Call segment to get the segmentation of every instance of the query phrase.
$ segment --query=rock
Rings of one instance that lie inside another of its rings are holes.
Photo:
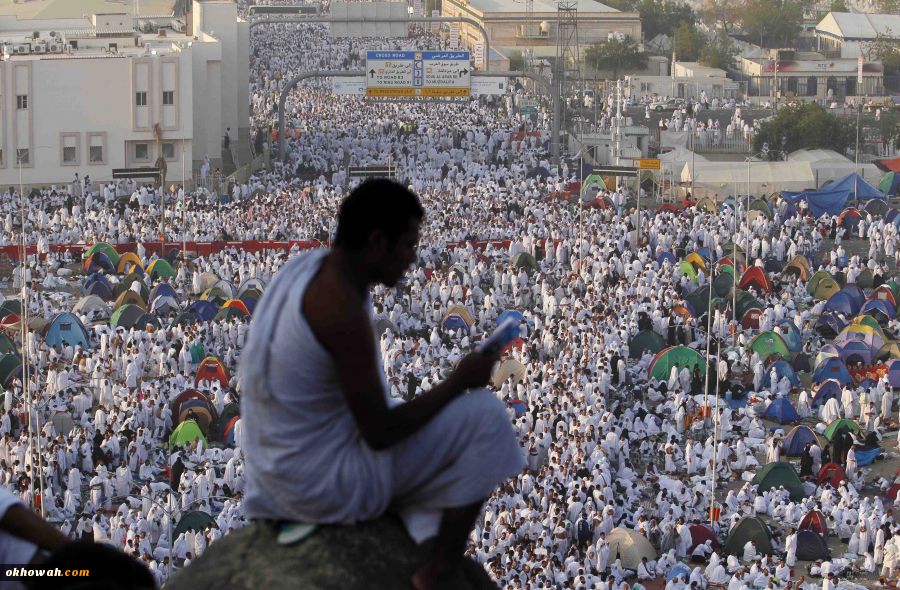
[[[431,547],[430,541],[418,547],[408,536],[399,520],[391,515],[354,526],[324,526],[306,539],[293,546],[282,546],[277,543],[274,527],[264,524],[254,524],[241,529],[212,544],[203,555],[173,577],[165,589],[178,590],[299,590],[354,590],[395,590],[411,588],[410,580],[413,574],[425,561]],[[442,582],[440,587],[455,590],[495,590],[496,586],[477,562],[466,559],[458,572]]]

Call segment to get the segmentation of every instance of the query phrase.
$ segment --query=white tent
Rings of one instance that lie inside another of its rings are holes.
[[[699,154],[692,153],[690,149],[682,146],[678,146],[670,151],[659,155],[658,158],[665,169],[670,170],[677,174],[681,171],[686,163],[693,161],[697,163],[708,162],[707,158]]]
[[[698,162],[694,164],[687,162],[682,170],[680,180],[684,183],[693,183],[696,195],[746,195],[749,183],[750,195],[757,196],[778,192],[783,190],[798,191],[815,187],[815,176],[809,162],[758,162],[754,161],[749,163],[749,175],[747,162]]]
[[[817,149],[806,149],[793,152],[786,159],[790,162],[807,162],[811,166],[816,182],[816,189],[828,182],[845,176],[857,171],[863,178],[874,185],[878,183],[883,174],[874,164],[866,164],[860,163],[858,167],[853,161],[833,150]]]

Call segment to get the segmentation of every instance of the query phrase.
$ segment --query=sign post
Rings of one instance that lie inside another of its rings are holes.
[[[470,55],[468,51],[367,51],[365,95],[369,97],[469,97],[471,93],[471,74]]]

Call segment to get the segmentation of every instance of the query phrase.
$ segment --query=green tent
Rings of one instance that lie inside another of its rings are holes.
[[[771,331],[767,331],[759,334],[750,341],[749,348],[758,354],[762,361],[765,362],[772,356],[777,355],[785,359],[790,359],[791,355],[781,335]]]
[[[694,366],[698,365],[702,375],[706,375],[706,364],[702,355],[695,350],[684,346],[675,346],[664,349],[656,355],[648,368],[648,372],[651,378],[661,381],[667,381],[672,367],[677,363],[681,367],[687,366],[692,372]]]
[[[197,510],[184,513],[174,530],[173,534],[174,538],[192,528],[196,532],[200,531],[210,526],[218,528],[216,521],[211,515],[203,511],[195,511]]]
[[[815,300],[822,301],[826,301],[833,295],[842,290],[839,284],[835,279],[830,276],[828,276],[817,281],[815,289],[812,293]]]
[[[782,487],[790,493],[791,498],[794,502],[801,500],[807,496],[803,488],[803,486],[793,466],[787,462],[780,461],[766,464],[758,469],[751,483],[758,486],[760,492],[767,491],[774,488]]]
[[[725,265],[728,269],[720,268],[720,273],[713,281],[714,295],[722,298],[729,298],[734,287],[734,283],[733,268],[729,265]]]
[[[741,320],[746,312],[750,309],[764,309],[765,307],[760,301],[747,291],[737,289],[734,294],[735,304],[735,308],[738,320]]]
[[[166,278],[171,278],[175,277],[175,271],[167,260],[161,258],[150,263],[146,270],[153,279]]]
[[[227,320],[233,318],[241,318],[248,317],[246,313],[242,309],[235,307],[222,307],[216,314],[214,317],[214,321]]]
[[[211,515],[203,511],[195,511],[186,512],[179,521],[173,533],[175,537],[185,532],[189,529],[193,529],[196,533],[210,526],[218,528],[216,521]]]
[[[691,263],[687,261],[681,261],[679,265],[679,270],[681,275],[686,276],[693,280],[697,278],[697,271]]]
[[[765,523],[758,517],[749,516],[743,518],[729,533],[724,548],[724,553],[738,556],[742,556],[744,545],[751,540],[755,541],[757,552],[768,555],[773,555],[773,550],[771,539],[771,534]]]
[[[188,444],[198,439],[202,442],[204,446],[207,446],[207,441],[197,423],[191,418],[180,423],[173,431],[169,438],[169,445],[170,449],[179,446]]]
[[[511,263],[516,268],[529,268],[533,270],[538,270],[539,268],[537,261],[532,255],[526,252],[521,252],[512,257]]]
[[[586,192],[592,185],[597,187],[596,188],[601,191],[606,191],[608,190],[602,177],[593,173],[588,176],[582,180],[581,196],[584,197]]]
[[[110,316],[109,324],[113,329],[121,327],[127,330],[137,325],[141,317],[145,315],[145,311],[140,307],[134,304],[126,304],[119,308]]]
[[[878,185],[878,189],[889,196],[897,193],[895,186],[900,186],[900,174],[891,170],[883,176]]]
[[[0,332],[0,354],[17,353],[17,348],[14,342],[4,333]]]
[[[749,210],[752,211],[754,210],[759,211],[765,215],[769,219],[773,219],[773,214],[772,210],[769,205],[765,200],[761,199],[755,199],[750,203]]]
[[[4,385],[12,373],[21,366],[22,362],[18,354],[11,353],[0,356],[0,385]]]
[[[21,316],[22,312],[22,308],[20,300],[16,299],[7,299],[0,306],[0,318],[11,313]]]
[[[187,326],[196,324],[200,322],[198,315],[194,312],[190,310],[185,310],[178,315],[174,322],[176,325]]]
[[[850,325],[864,325],[872,328],[886,343],[889,339],[886,335],[883,329],[871,315],[867,314],[862,314],[853,319]]]
[[[113,246],[105,242],[100,242],[95,244],[85,252],[84,259],[86,260],[98,252],[103,252],[115,266],[117,265],[119,260],[119,254]]]
[[[812,295],[814,294],[819,282],[820,281],[825,278],[832,278],[830,272],[823,270],[819,270],[811,276],[807,284],[807,290],[808,294]]]
[[[884,284],[890,288],[894,295],[896,300],[900,301],[900,283],[893,279],[892,279],[885,282]]]
[[[142,277],[136,273],[132,272],[125,276],[120,283],[117,284],[114,289],[114,293],[117,298],[125,291],[131,288],[131,286],[136,282],[139,286],[139,294],[142,300],[146,302],[149,298],[150,290],[144,282]]]
[[[842,418],[833,421],[825,430],[824,435],[827,440],[832,441],[837,434],[843,431],[858,432],[862,431],[860,427],[856,422],[851,419],[846,418]]]
[[[200,341],[190,347],[191,359],[193,364],[199,364],[205,357],[205,350],[203,345]]]
[[[663,350],[666,346],[664,339],[658,334],[651,330],[643,330],[630,339],[629,344],[629,356],[634,359],[640,359],[645,350],[649,350],[654,355]]]

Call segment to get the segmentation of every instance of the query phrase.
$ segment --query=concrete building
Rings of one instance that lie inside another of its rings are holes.
[[[214,167],[247,161],[249,133],[249,33],[247,23],[238,18],[236,4],[230,0],[195,0],[187,21],[164,15],[96,14],[81,18],[19,19],[15,14],[0,17],[0,186],[19,183],[19,168],[25,185],[71,182],[76,171],[97,181],[110,180],[113,168],[152,167],[160,156],[166,161],[167,181],[181,181],[183,160],[187,178],[197,169],[208,154]],[[235,156],[222,151],[222,138],[228,127]]]
[[[739,70],[747,84],[750,96],[772,96],[775,90],[780,98],[796,97],[805,99],[824,100],[830,95],[837,99],[860,96],[882,96],[884,92],[884,69],[880,62],[863,62],[863,86],[857,89],[858,59],[829,58],[820,53],[789,50],[772,50],[769,57],[739,57]]]
[[[886,14],[852,13],[830,12],[815,26],[816,49],[829,57],[856,59],[860,55],[866,55],[868,43],[875,41],[880,34],[900,41],[900,15]]]
[[[533,0],[533,20],[528,21],[524,0],[443,0],[441,6],[442,16],[460,16],[474,19],[486,29],[492,47],[505,54],[531,49],[535,58],[555,57],[557,41],[557,4],[550,0]],[[593,0],[577,0],[577,10],[579,42],[582,50],[597,42],[606,40],[609,34],[618,32],[640,42],[641,36],[641,26],[639,14],[635,12],[622,12]],[[476,43],[482,42],[482,36],[476,27],[468,24],[460,24],[460,44],[473,50]]]
[[[625,76],[627,95],[635,100],[647,95],[652,95],[698,99],[704,91],[708,99],[717,98],[737,98],[741,93],[740,85],[735,81],[728,79],[724,70],[706,67],[696,62],[675,62],[674,75],[666,76],[651,76],[635,75]]]

